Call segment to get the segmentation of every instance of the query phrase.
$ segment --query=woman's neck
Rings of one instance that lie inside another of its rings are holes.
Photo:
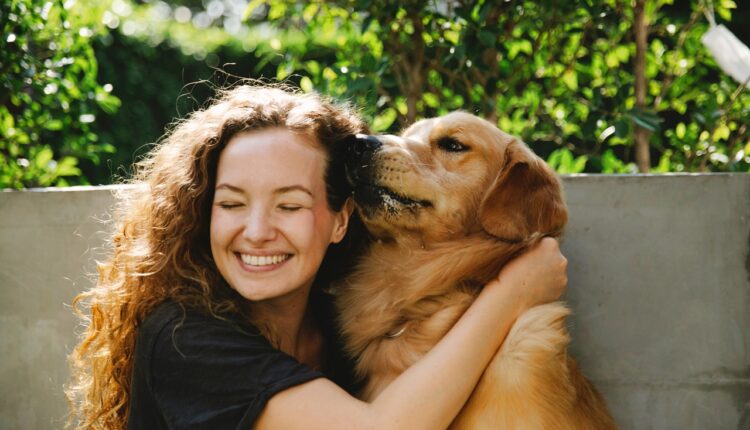
[[[300,289],[288,295],[258,302],[248,303],[253,323],[261,329],[275,347],[302,362],[314,367],[319,365],[322,340],[319,328],[311,312],[309,303],[310,287]]]

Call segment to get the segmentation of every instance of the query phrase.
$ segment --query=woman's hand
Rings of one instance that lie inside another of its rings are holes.
[[[558,241],[553,238],[546,237],[532,248],[507,263],[501,270],[496,280],[490,282],[486,287],[495,288],[499,287],[512,289],[513,295],[518,301],[517,305],[520,312],[534,306],[554,301],[560,298],[564,292],[567,285],[567,259],[561,254]],[[495,286],[491,284],[500,284]]]

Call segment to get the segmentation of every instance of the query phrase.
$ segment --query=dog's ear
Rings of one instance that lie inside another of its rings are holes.
[[[567,211],[564,201],[560,182],[551,168],[520,141],[514,140],[506,150],[505,164],[482,200],[479,212],[480,222],[483,229],[495,237],[511,241],[521,241],[536,233],[555,236],[560,234],[567,220]]]

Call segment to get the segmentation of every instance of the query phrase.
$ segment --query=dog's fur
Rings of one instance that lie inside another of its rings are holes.
[[[354,272],[339,289],[337,303],[347,351],[357,359],[357,371],[367,382],[361,397],[371,400],[397,376],[427,353],[444,335],[470,305],[483,285],[494,277],[508,260],[546,236],[559,236],[568,218],[559,181],[549,167],[520,141],[485,121],[467,113],[455,112],[444,117],[420,121],[399,136],[361,136],[351,146],[346,171],[355,188],[354,197],[359,212],[368,230],[376,239]],[[565,351],[570,339],[564,325],[568,310],[561,302],[534,307],[516,321],[451,429],[616,429],[602,397],[585,378]]]

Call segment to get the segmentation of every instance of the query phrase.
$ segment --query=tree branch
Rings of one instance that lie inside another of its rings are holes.
[[[646,59],[648,25],[645,18],[645,0],[636,0],[634,12],[634,33],[636,45],[636,51],[634,64],[636,108],[644,110],[646,106],[647,83],[645,71]],[[650,169],[650,155],[649,142],[651,134],[650,131],[640,126],[636,123],[634,132],[636,163],[641,173],[647,173]]]

